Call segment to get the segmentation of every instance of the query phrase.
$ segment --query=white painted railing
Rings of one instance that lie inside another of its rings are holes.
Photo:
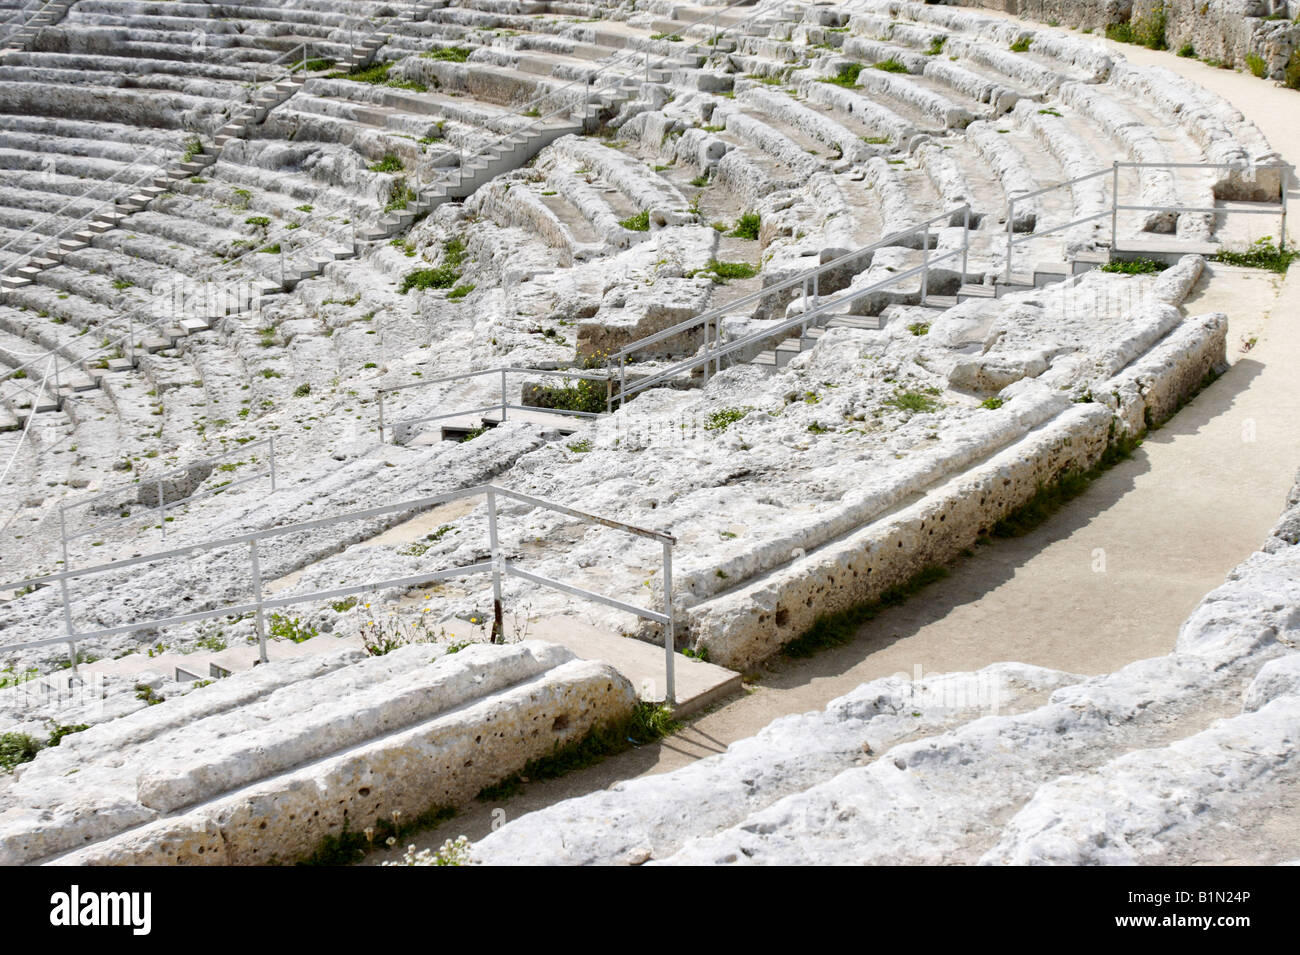
[[[1006,220],[1006,246],[1004,280],[1010,283],[1016,247],[1083,224],[1110,219],[1110,247],[1113,252],[1119,248],[1118,218],[1120,212],[1133,211],[1182,213],[1187,212],[1221,216],[1230,215],[1279,215],[1279,247],[1286,247],[1287,190],[1291,167],[1285,164],[1259,166],[1224,163],[1133,162],[1114,161],[1111,166],[1029,192],[1009,196]],[[1280,196],[1277,203],[1266,203],[1260,208],[1243,208],[1240,203],[1232,206],[1207,207],[1176,204],[1132,204],[1119,202],[1120,174],[1122,169],[1229,170],[1252,176],[1260,172],[1279,172],[1281,179]],[[1045,228],[1036,227],[1032,233],[1013,233],[1014,213],[1017,204],[1029,201],[1056,190],[1071,189],[1081,183],[1103,177],[1110,178],[1110,198],[1108,206],[1095,213]]]
[[[0,275],[6,274],[19,267],[21,263],[38,255],[52,244],[81,228],[96,217],[108,206],[115,207],[120,197],[111,197],[99,203],[88,213],[84,214],[73,223],[50,235],[41,232],[41,227],[58,218],[68,209],[86,199],[101,188],[118,182],[118,177],[138,167],[151,163],[165,147],[155,147],[147,153],[118,170],[109,179],[97,180],[81,193],[72,198],[62,206],[8,241],[0,249],[0,253],[6,252],[25,238],[35,233],[44,238],[31,249],[19,250],[14,260],[0,268]],[[143,182],[158,175],[165,167],[156,164],[127,183],[127,190],[136,188]],[[91,200],[101,198],[96,196]]]
[[[267,662],[266,611],[299,604],[316,603],[391,588],[409,588],[451,578],[490,573],[493,581],[493,642],[504,641],[503,578],[514,577],[625,612],[662,625],[664,634],[666,701],[675,702],[675,637],[672,592],[672,551],[677,539],[662,531],[643,528],[584,512],[502,487],[488,484],[373,508],[201,542],[170,550],[121,560],[0,585],[0,590],[23,591],[54,585],[60,586],[64,634],[34,641],[0,645],[0,651],[6,652],[67,644],[75,679],[78,642],[180,625],[230,615],[251,614],[255,617],[261,660]],[[361,583],[308,593],[269,597],[264,589],[258,544],[285,536],[363,520],[426,510],[440,504],[483,496],[487,507],[489,560],[402,577]],[[526,570],[504,557],[499,543],[497,503],[502,498],[660,543],[662,547],[663,610],[654,610]],[[152,564],[162,564],[234,546],[248,547],[248,581],[253,600],[113,626],[83,629],[76,627],[70,584],[80,581],[94,583],[105,575]]]
[[[507,420],[509,411],[514,410],[590,419],[600,417],[600,413],[562,408],[551,408],[514,403],[510,400],[509,377],[513,375],[526,375],[534,377],[550,376],[570,379],[600,382],[607,393],[612,383],[607,375],[559,369],[550,370],[506,366],[438,377],[415,382],[378,389],[378,430],[382,443],[386,427],[392,430],[396,441],[397,431],[417,424],[481,414],[500,412],[502,422]],[[425,387],[475,379],[487,376],[499,376],[499,401],[489,405],[398,420],[388,424],[385,417],[386,395]]]
[[[269,493],[276,491],[275,440],[274,436],[252,442],[230,451],[204,458],[156,474],[147,474],[141,481],[108,489],[74,502],[59,504],[59,524],[64,567],[70,567],[68,545],[74,541],[129,522],[139,521],[143,515],[156,515],[162,539],[167,537],[168,508],[175,510],[204,498],[221,494],[248,483],[265,478],[269,481]],[[211,470],[234,459],[249,456],[263,447],[267,455],[264,466],[247,475],[169,502],[166,498],[166,486],[178,478],[186,478],[196,470],[207,467]],[[69,530],[69,516],[78,511],[89,511],[106,502],[121,501],[123,494],[137,494],[136,502],[123,502],[117,505],[120,509],[129,509],[129,513],[108,521],[84,522],[79,529]],[[156,487],[156,504],[148,503],[143,497],[144,489]]]
[[[733,359],[740,353],[779,337],[796,328],[803,331],[853,301],[919,276],[922,303],[928,293],[929,273],[938,264],[960,258],[958,269],[964,283],[969,255],[970,206],[964,205],[950,210],[755,293],[725,307],[685,321],[625,347],[612,357],[618,360],[618,388],[611,393],[610,406],[621,404],[633,395],[704,367],[706,378],[710,370],[721,372],[724,359]],[[921,265],[894,273],[882,280],[862,288],[837,292],[822,300],[818,293],[818,280],[820,276],[886,246],[896,246],[920,234]],[[708,337],[710,323],[739,306],[791,287],[802,287],[804,308],[798,316],[770,324],[759,330],[726,343]],[[704,344],[700,352],[657,373],[629,384],[626,375],[626,361],[628,356],[646,345],[702,328],[705,334]],[[930,249],[931,230],[937,224],[954,221],[959,216],[965,221],[961,247],[939,252]]]

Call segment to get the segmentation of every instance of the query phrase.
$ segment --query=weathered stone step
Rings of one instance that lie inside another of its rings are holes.
[[[939,733],[978,715],[988,688],[1003,690],[1005,710],[1024,708],[1036,695],[1080,679],[1048,669],[1001,663],[976,673],[929,676],[919,681],[894,676],[865,683],[821,710],[777,719],[750,738],[733,743],[724,752],[669,773],[641,777],[520,817],[474,845],[474,859],[482,864],[634,864],[671,855],[691,839],[728,827],[792,794],[801,792],[886,751],[894,743],[917,735]]]
[[[43,750],[6,792],[14,806],[0,822],[0,858],[9,863],[56,859],[63,864],[147,862],[252,863],[300,859],[349,821],[355,829],[398,814],[412,818],[433,807],[458,805],[536,757],[583,736],[595,723],[626,717],[635,699],[631,686],[608,666],[581,660],[564,648],[531,640],[503,646],[473,645],[453,654],[433,645],[411,645],[374,658],[352,651],[264,666],[78,733],[75,745]]]
[[[565,646],[581,658],[610,664],[636,688],[641,699],[650,702],[663,702],[665,692],[665,651],[659,646],[601,630],[572,617],[543,617],[528,624],[528,637]],[[696,712],[740,691],[742,687],[742,674],[676,653],[674,660],[675,696],[674,714],[680,717]]]

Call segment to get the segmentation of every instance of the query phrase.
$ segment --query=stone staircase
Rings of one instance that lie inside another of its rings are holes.
[[[131,214],[148,208],[153,201],[170,190],[177,183],[195,176],[216,162],[225,146],[233,140],[247,136],[250,128],[264,120],[269,113],[300,90],[308,78],[300,74],[291,74],[284,79],[274,82],[260,92],[251,104],[241,107],[230,121],[217,131],[210,149],[192,150],[170,165],[148,185],[122,199],[115,200],[110,211],[100,212],[79,231],[59,239],[57,243],[28,260],[11,275],[0,279],[0,288],[7,290],[19,288],[32,284],[41,272],[61,262],[66,255],[90,247],[97,236],[118,228]],[[303,278],[318,274],[327,262],[343,256],[333,254],[314,270],[302,270],[291,273],[275,288],[264,291],[286,291]]]
[[[50,0],[27,21],[23,27],[3,40],[4,46],[0,50],[0,58],[9,53],[23,52],[42,29],[55,24],[62,20],[76,0]]]
[[[1028,273],[1012,273],[1010,282],[996,282],[992,285],[962,284],[954,295],[928,294],[920,305],[908,306],[909,314],[915,316],[926,310],[936,316],[958,303],[975,299],[995,299],[1011,294],[1041,288],[1064,281],[1072,276],[1083,274],[1109,262],[1109,254],[1103,252],[1079,252],[1069,263],[1039,263]],[[860,316],[851,314],[845,309],[843,314],[835,314],[768,349],[759,353],[748,362],[766,371],[775,371],[785,367],[793,358],[814,345],[827,329],[840,327],[879,330],[887,323],[888,315],[884,313],[878,316]]]
[[[217,651],[137,653],[111,660],[101,660],[78,666],[78,677],[84,681],[95,677],[137,679],[151,673],[163,675],[166,680],[181,683],[203,680],[216,680],[253,669],[259,663],[259,647],[255,644],[242,644]],[[277,661],[316,656],[343,650],[362,650],[362,640],[359,636],[338,637],[327,634],[312,637],[299,643],[286,640],[268,640],[268,656]]]
[[[349,71],[358,70],[370,64],[379,51],[387,42],[390,35],[401,25],[424,21],[433,10],[445,8],[450,5],[450,0],[420,0],[409,9],[385,22],[365,37],[353,49],[349,58],[340,65]]]

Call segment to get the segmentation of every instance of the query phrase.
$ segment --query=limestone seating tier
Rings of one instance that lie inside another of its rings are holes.
[[[1059,180],[1085,145],[1099,155],[1127,156],[1152,145],[1132,137],[1130,118],[1141,118],[1151,99],[1126,87],[1115,122],[1090,123],[1066,110],[1066,137],[1045,132],[1060,118],[1038,112],[1050,103],[1025,98],[1008,114],[1006,92],[1027,93],[1045,70],[1055,72],[1058,90],[1073,82],[1082,103],[1092,95],[1109,101],[1110,61],[1091,60],[1088,46],[1033,45],[1025,56],[1006,49],[1020,35],[985,28],[978,20],[925,20],[914,34],[900,28],[885,40],[847,20],[860,55],[894,52],[919,72],[905,75],[867,69],[865,82],[889,95],[875,112],[862,112],[870,101],[863,92],[818,82],[847,51],[842,43],[831,56],[806,48],[824,25],[822,14],[801,7],[747,35],[734,52],[722,51],[701,69],[682,63],[621,101],[602,105],[600,112],[624,150],[570,137],[543,149],[535,171],[516,176],[520,156],[479,172],[464,188],[466,195],[501,171],[510,175],[479,191],[467,208],[493,218],[466,230],[463,207],[450,202],[405,244],[366,249],[365,261],[331,263],[256,321],[231,319],[155,352],[111,392],[125,424],[154,416],[141,394],[159,391],[163,451],[181,443],[208,417],[226,421],[255,401],[287,402],[299,376],[313,384],[341,378],[341,390],[368,380],[460,369],[443,365],[461,354],[480,364],[508,355],[536,355],[555,362],[572,361],[572,344],[618,341],[689,317],[735,293],[689,273],[705,266],[712,255],[762,264],[764,281],[787,275],[966,199],[975,206],[971,275],[939,275],[930,292],[996,273],[1006,264],[995,241],[1002,201],[1015,182]],[[408,138],[424,120],[413,91],[318,77],[244,139],[229,141],[218,162],[142,212],[138,230],[100,238],[22,293],[29,313],[9,312],[15,326],[41,311],[69,320],[45,336],[72,354],[87,356],[100,328],[112,306],[107,275],[79,279],[78,270],[103,269],[134,281],[210,257],[238,240],[240,218],[272,213],[266,242],[289,235],[300,204],[353,222],[376,214],[395,177],[365,168],[391,149],[422,157]],[[562,79],[483,61],[511,49],[510,43],[484,43],[478,32],[439,35],[440,25],[516,16],[482,29],[525,28],[538,55],[570,41],[607,50],[671,48],[646,36],[664,26],[661,14],[631,23],[564,24],[537,11],[513,14],[450,8],[393,31],[393,47],[414,55],[422,43],[463,44],[477,49],[464,64],[409,55],[390,70],[395,79],[443,84],[432,92],[440,112],[460,103],[463,112],[445,117],[453,139],[472,145],[527,117],[509,118],[508,107]],[[412,268],[439,263],[435,245],[461,234],[471,243],[473,310],[503,316],[489,328],[471,329],[457,306],[438,295],[401,299],[390,286]],[[877,313],[919,302],[919,281],[836,318],[824,337],[818,327],[772,358],[772,369],[827,340],[824,353],[850,333],[875,331]],[[727,244],[687,211],[686,165],[711,178],[720,221],[729,224],[743,212],[760,212],[764,227],[756,245]],[[730,564],[702,556],[683,587],[700,599],[718,592],[720,565],[733,586],[787,558],[792,548],[781,531],[760,560]],[[306,313],[328,298],[365,294],[404,310],[379,321],[368,341],[364,330],[316,321]],[[357,454],[370,423],[350,423],[366,407],[349,408],[344,422],[305,424],[294,446]],[[963,150],[963,122],[986,114],[1006,157],[995,177],[981,172],[984,161]],[[838,278],[839,287],[858,285],[919,262],[918,250],[903,246],[865,257],[856,271]],[[786,300],[726,318],[723,337],[749,332],[803,304]],[[981,386],[1031,375],[1038,362],[1013,355],[1005,368],[982,367],[971,372]],[[765,386],[736,370],[736,382],[714,386],[715,401],[734,388],[737,401],[771,401]],[[456,343],[430,363],[417,354],[421,325],[446,330]],[[932,33],[957,31],[967,44],[956,60],[923,56]],[[780,56],[785,67],[806,63],[774,87],[738,74]],[[646,209],[663,209],[648,234],[630,234],[617,222]],[[376,230],[382,238],[404,231],[422,210],[414,205]],[[952,249],[966,239],[952,222],[933,231],[937,249]],[[288,141],[300,119],[320,124],[320,141]],[[251,275],[275,273],[275,256],[252,255],[246,264]],[[191,251],[185,223],[216,222]],[[111,16],[167,16],[169,11],[122,7]],[[1065,199],[1077,208],[1093,208],[1097,197],[1083,190]],[[665,268],[655,265],[669,241],[684,250]],[[1130,185],[1133,196],[1168,185],[1150,177]],[[1060,209],[1046,199],[1031,207],[1033,222]],[[276,26],[274,50],[291,39],[288,19]],[[890,342],[903,336],[891,312],[882,331]],[[491,287],[508,274],[524,278],[512,291]],[[1161,139],[1167,155],[1182,155],[1187,142]],[[524,439],[507,430],[493,437],[505,446]],[[433,397],[413,399],[412,408],[437,410]],[[362,355],[376,370],[363,376],[353,355]],[[600,59],[575,56],[571,68],[599,64]],[[887,390],[864,399],[864,407],[888,400]],[[245,397],[237,395],[240,374],[252,379]],[[674,345],[680,355],[699,345],[685,339]],[[1140,327],[1169,329],[1162,315]],[[239,210],[234,189],[243,189],[248,209]],[[259,341],[258,326],[274,330],[270,341]],[[513,55],[531,55],[528,45],[515,42]],[[574,332],[552,318],[583,323]],[[574,174],[590,166],[593,184]],[[931,308],[906,322],[937,317]],[[102,254],[139,255],[139,263]],[[645,580],[635,559],[630,575]],[[867,124],[889,120],[882,133]],[[312,8],[333,17],[333,5]],[[537,273],[561,269],[547,281]]]
[[[756,510],[757,516],[740,528],[744,541],[718,546],[713,539],[718,529],[737,534],[737,522],[706,517],[717,512],[717,475],[704,477],[689,495],[677,496],[667,514],[660,508],[655,520],[670,520],[682,527],[695,527],[702,519],[714,525],[683,533],[675,575],[682,598],[688,606],[704,601],[691,615],[713,658],[744,662],[743,657],[732,657],[733,650],[721,637],[709,638],[716,616],[707,599],[720,593],[734,594],[734,598],[720,599],[716,620],[747,619],[738,606],[757,607],[753,622],[737,624],[744,633],[771,633],[770,612],[767,624],[757,618],[763,614],[764,600],[755,600],[736,583],[747,579],[764,580],[762,568],[784,566],[792,549],[810,550],[827,535],[834,536],[869,521],[870,513],[888,513],[892,494],[909,495],[920,486],[931,486],[941,475],[959,474],[991,455],[988,475],[1002,474],[996,455],[1012,441],[1014,459],[1034,463],[1021,482],[1026,495],[1053,469],[1066,466],[1076,455],[1098,454],[1105,445],[1112,410],[1094,406],[1071,406],[1067,398],[1039,396],[1036,389],[1050,386],[1026,380],[1005,394],[1019,396],[1009,401],[1004,412],[1017,422],[1014,435],[1006,429],[1012,422],[978,410],[965,426],[953,421],[954,428],[965,428],[959,441],[957,429],[949,433],[936,450],[914,458],[905,467],[909,477],[903,477],[903,470],[896,471],[898,484],[891,477],[888,488],[880,487],[880,493],[829,509],[817,508],[821,515],[814,526],[803,521],[798,528],[764,530],[764,505],[757,501],[745,505]],[[1058,365],[1048,376],[1066,380],[1091,380],[1097,393],[1107,386],[1105,381],[1119,373],[1147,382],[1147,396],[1115,409],[1125,427],[1140,429],[1148,407],[1156,418],[1171,411],[1176,398],[1200,382],[1206,368],[1220,359],[1224,332],[1222,320],[1211,317],[1179,324],[1177,312],[1162,304],[1148,313],[1126,316],[1125,325],[1133,331],[1133,337],[1114,351],[1104,350],[1086,358],[1079,352],[1068,362]],[[1007,341],[1007,355],[993,354],[973,368],[957,359],[950,372],[953,382],[969,382],[980,388],[1005,388],[1009,380],[1025,373],[1043,375],[1026,358],[1014,336]],[[534,455],[530,473],[530,489],[536,493],[562,494],[568,475],[583,469],[578,456],[569,461],[562,448]],[[430,546],[425,558],[437,551],[439,560],[454,564],[474,559],[479,532],[483,529],[481,512],[457,521],[458,535]],[[615,436],[634,433],[631,417],[621,425],[615,420],[599,425],[589,433],[594,453],[604,460],[610,477],[610,493],[617,495],[619,468],[625,467],[612,442]],[[805,359],[811,358],[811,363],[792,362],[787,371],[798,378],[806,373],[822,381],[845,381],[843,375],[817,359],[823,347],[827,357],[845,348],[847,330],[841,329],[837,336],[823,336]],[[371,568],[380,555],[360,551],[322,562],[303,579],[301,585],[306,587],[348,577],[348,568],[360,561]],[[591,547],[593,555],[602,545],[598,539],[589,539],[568,558],[547,558],[539,572],[571,580],[590,557],[584,556]],[[813,420],[827,415],[831,421],[844,413],[820,407],[803,403],[788,404],[775,430],[792,434],[805,415]],[[774,427],[759,416],[748,424],[733,426],[757,447],[772,443],[762,436]],[[1180,273],[1168,274],[1166,290],[1176,298],[1185,292],[1184,286],[1195,276],[1191,265]],[[731,399],[761,406],[771,404],[775,395],[765,396],[759,391],[732,393]],[[1066,459],[1052,458],[1047,447],[1069,448],[1059,442],[1065,433],[1074,435],[1073,448]],[[626,520],[645,520],[649,515],[624,512],[624,505],[602,498],[601,504],[625,515]],[[697,540],[709,555],[703,565],[695,564],[692,555]],[[806,623],[796,613],[788,614],[790,634],[797,633]],[[911,344],[917,338],[900,327],[890,341]],[[512,554],[517,546],[512,531],[503,531],[503,544]],[[789,378],[776,378],[770,386],[777,392],[790,390]],[[998,300],[1004,304],[993,306],[986,303],[980,307],[994,309],[994,314],[1012,307],[1010,300]],[[1086,317],[1080,314],[1081,328],[1091,328],[1096,319],[1089,309]],[[931,333],[956,345],[962,337],[952,338],[936,326]],[[506,587],[511,600],[525,599],[513,583]],[[1123,395],[1130,394],[1127,377],[1114,383]],[[790,579],[804,579],[796,564],[790,568]],[[650,465],[642,450],[638,466],[641,473]],[[545,477],[539,469],[547,458],[554,459]],[[1055,316],[1057,306],[1048,304],[1043,314]],[[648,553],[639,558],[630,550],[626,559],[639,560],[651,558]],[[837,402],[848,398],[842,392],[829,396]],[[731,377],[729,390],[745,378]],[[663,399],[659,399],[659,414],[667,414]],[[401,564],[391,564],[393,575],[399,575]],[[975,327],[987,328],[987,318],[979,320]],[[1172,362],[1173,372],[1162,371],[1166,362]],[[869,334],[859,331],[860,340],[870,340]],[[653,441],[640,447],[655,448],[658,442]],[[628,579],[637,579],[636,572],[629,570]],[[978,510],[978,496],[970,504]],[[1142,355],[1158,343],[1146,358]],[[766,587],[767,583],[755,583],[754,587]],[[791,465],[787,455],[783,468]],[[673,398],[673,405],[686,400]],[[796,415],[793,421],[786,420],[788,415]],[[967,313],[979,303],[971,303]],[[980,521],[994,520],[986,515]],[[1046,443],[1040,450],[1035,443]],[[636,595],[627,591],[628,600]],[[755,388],[756,381],[746,387]],[[734,547],[734,554],[725,553]]]
[[[556,189],[539,189],[522,179],[497,180],[478,190],[466,203],[466,208],[475,214],[485,215],[502,224],[522,226],[563,251],[562,265],[571,266],[576,262],[597,258],[616,247],[628,245],[633,235],[618,225],[615,215],[606,204],[593,197],[594,207],[584,202],[587,185],[570,175],[560,174],[549,177],[536,185],[560,187]]]
[[[287,861],[308,856],[323,837],[350,822],[357,829],[398,812],[413,818],[429,808],[455,806],[524,763],[582,735],[597,723],[627,715],[635,699],[631,686],[608,666],[576,660],[571,652],[545,643],[527,642],[502,646],[474,645],[455,655],[441,655],[431,646],[405,647],[382,657],[365,658],[355,651],[261,668],[84,731],[73,746],[47,750],[23,770],[3,796],[0,843],[7,862],[33,862],[72,852],[57,861],[221,863]]]
[[[481,864],[832,864],[1134,864],[1276,862],[1295,857],[1295,843],[1277,839],[1287,811],[1276,795],[1296,785],[1292,746],[1300,710],[1294,615],[1300,596],[1296,586],[1295,508],[1293,504],[1270,540],[1202,601],[1183,626],[1172,653],[1090,678],[1002,663],[975,673],[874,681],[831,703],[825,711],[784,718],[720,754],[667,774],[643,777],[515,819],[474,845],[473,858]]]
[[[426,448],[400,449],[400,458],[412,471],[387,466],[385,458],[361,457],[321,474],[308,495],[234,494],[177,511],[181,519],[169,526],[169,540],[200,541],[265,527],[276,521],[297,522],[365,506],[359,489],[395,501],[456,490],[464,482],[484,484],[519,457],[544,445],[535,427],[510,427],[495,430],[487,441],[441,444]],[[163,616],[169,612],[173,594],[179,587],[205,606],[241,603],[247,597],[247,568],[217,551],[196,563],[144,566],[125,576],[113,573],[99,580],[105,592],[120,592],[127,602],[106,601],[86,605],[84,585],[73,585],[74,617],[81,629],[134,621],[145,615]],[[278,581],[332,554],[364,542],[415,517],[417,513],[399,513],[386,518],[342,524],[309,533],[265,541],[260,550],[265,581]],[[43,588],[0,607],[7,638],[34,641],[49,632],[39,619],[58,605],[57,593]],[[384,563],[428,567],[427,562],[408,556],[360,547],[348,559],[382,558],[370,579],[383,579]],[[169,587],[142,601],[127,593],[133,580],[173,581]],[[358,604],[346,620],[332,619],[322,630],[345,624],[354,628],[366,622],[368,610]],[[114,648],[95,651],[107,656],[140,646],[130,639],[110,641]],[[251,620],[229,630],[233,639],[253,635]],[[77,564],[104,560],[110,552],[92,548]],[[313,607],[288,611],[311,620]],[[125,477],[114,474],[112,483],[122,483]],[[284,444],[292,444],[292,435],[283,434]],[[126,540],[138,539],[137,533],[127,532]],[[104,538],[111,541],[115,535],[105,531]],[[340,586],[334,577],[329,586]]]
[[[868,682],[819,711],[779,718],[755,735],[680,770],[625,781],[586,797],[564,801],[522,817],[474,845],[473,860],[478,864],[567,864],[571,865],[632,864],[669,856],[704,833],[729,828],[786,797],[810,789],[883,754],[897,743],[921,734],[939,734],[981,714],[981,692],[995,685],[1006,695],[1001,706],[1014,712],[1039,703],[1045,694],[1081,679],[1070,674],[1017,664],[998,664],[977,673],[931,676],[916,684],[896,677]]]

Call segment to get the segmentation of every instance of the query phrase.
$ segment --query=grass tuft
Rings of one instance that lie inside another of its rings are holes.
[[[761,216],[756,213],[747,213],[740,216],[727,236],[751,240],[757,240],[760,234],[761,224]]]
[[[370,165],[369,169],[373,172],[384,173],[390,173],[404,171],[404,166],[400,158],[394,154],[389,153],[384,155],[382,159]]]
[[[1166,263],[1148,259],[1138,259],[1130,261],[1111,261],[1100,267],[1099,271],[1110,273],[1129,275],[1155,274],[1165,270],[1169,267]]]
[[[0,772],[9,773],[17,766],[30,761],[35,758],[41,747],[39,741],[27,734],[11,732],[0,735]]]
[[[703,426],[706,431],[724,431],[732,424],[740,420],[753,409],[749,407],[741,408],[724,408],[711,413]]]
[[[435,268],[418,269],[409,273],[404,277],[399,289],[399,294],[407,294],[410,290],[445,289],[450,289],[454,287],[460,277],[460,273],[450,266],[445,265]]]
[[[711,259],[703,269],[697,270],[691,274],[711,274],[714,282],[720,284],[732,279],[746,279],[751,278],[758,274],[758,268],[746,262],[727,262]]]
[[[1239,266],[1265,269],[1280,274],[1285,274],[1289,266],[1300,254],[1296,249],[1284,249],[1275,244],[1269,235],[1259,239],[1243,252],[1223,251],[1212,257],[1212,261]]]
[[[621,227],[630,231],[646,232],[649,231],[649,210],[643,210],[642,212],[623,220],[618,223]]]
[[[873,64],[874,68],[881,71],[893,73],[909,73],[908,69],[902,62],[891,56],[890,58]]]
[[[885,401],[886,405],[902,411],[907,411],[917,413],[929,413],[937,410],[942,405],[934,396],[920,392],[899,390],[890,398]]]
[[[450,46],[422,53],[421,57],[439,61],[454,62],[460,63],[466,61],[473,52],[471,48],[459,46]]]
[[[1168,50],[1166,34],[1168,15],[1162,3],[1150,10],[1128,20],[1105,26],[1105,37],[1115,42],[1134,44],[1155,50]]]
[[[848,63],[841,66],[835,76],[822,78],[821,82],[837,85],[847,88],[856,88],[859,76],[864,66],[858,63]]]

